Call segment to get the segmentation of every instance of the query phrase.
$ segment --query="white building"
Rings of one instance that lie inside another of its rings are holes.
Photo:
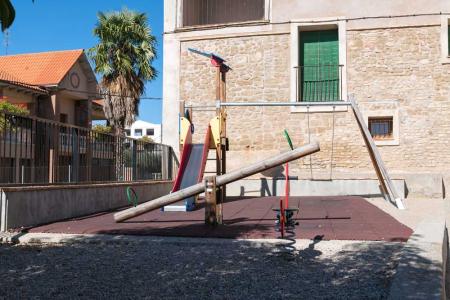
[[[138,139],[147,136],[152,139],[155,143],[161,143],[161,124],[155,124],[147,122],[140,120],[138,120],[133,123],[131,127],[127,127],[125,130],[128,137],[136,138]]]

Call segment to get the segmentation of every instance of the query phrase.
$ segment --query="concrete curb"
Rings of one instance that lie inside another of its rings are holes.
[[[264,246],[295,246],[298,250],[307,247],[311,242],[311,240],[303,239],[296,239],[294,245],[292,244],[294,240],[268,239],[239,239],[217,238],[176,237],[154,236],[113,235],[101,234],[71,234],[49,233],[16,233],[9,238],[7,242],[16,244],[27,245],[49,245],[74,244],[78,243],[85,244],[138,244],[161,243],[194,244],[200,245],[205,244],[227,245],[239,243],[248,245],[253,247]],[[362,241],[348,240],[335,240],[331,241],[321,241],[320,244],[333,243],[340,243],[344,244],[353,243],[359,243]],[[386,242],[380,241],[370,241],[370,243],[381,243],[386,244]],[[398,244],[395,241],[391,244]]]
[[[214,238],[177,237],[151,236],[116,235],[98,234],[71,234],[49,233],[26,233],[12,236],[9,241],[13,243],[26,245],[37,244],[72,244],[76,243],[93,244],[102,244],[106,243],[115,244],[136,244],[159,243],[167,243],[212,244],[248,243],[251,244],[269,244],[278,245],[290,243],[291,241],[275,239],[236,239]],[[300,241],[307,241],[305,240],[297,240]]]
[[[445,287],[446,267],[448,248],[448,239],[445,220],[444,216],[426,220],[421,222],[402,250],[398,267],[390,290],[389,299],[446,299],[446,291]]]
[[[7,244],[13,243],[13,241],[19,237],[23,233],[13,232],[1,232],[0,230],[0,244],[4,243]]]

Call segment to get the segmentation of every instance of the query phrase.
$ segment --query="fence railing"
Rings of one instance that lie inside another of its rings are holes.
[[[166,145],[150,143],[135,139],[96,132],[86,128],[74,126],[33,117],[27,117],[16,115],[6,112],[0,112],[0,185],[24,185],[70,183],[109,182],[143,180],[172,180],[178,167],[178,161],[171,148]]]
[[[297,97],[297,101],[310,102],[327,102],[343,100],[342,93],[342,79],[343,65],[305,65],[305,66],[296,66]]]

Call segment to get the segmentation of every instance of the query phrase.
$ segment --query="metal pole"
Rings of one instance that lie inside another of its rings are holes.
[[[239,102],[221,102],[217,101],[215,105],[186,105],[186,108],[201,109],[210,108],[231,107],[248,107],[252,106],[259,107],[269,106],[274,107],[281,107],[285,106],[292,107],[311,107],[334,106],[351,106],[351,103],[348,101],[341,101],[319,102],[243,102],[245,101]]]
[[[187,108],[192,108],[196,110],[194,111],[200,111],[196,109],[199,109],[210,108],[214,110],[206,110],[209,111],[216,111],[217,107],[217,105],[198,105],[188,104],[184,106]]]
[[[312,143],[306,145],[250,165],[220,176],[216,177],[216,185],[221,186],[258,173],[293,160],[295,160],[314,153],[320,151],[319,143]],[[202,182],[184,189],[161,197],[144,203],[139,205],[114,214],[114,218],[116,222],[124,221],[131,218],[173,203],[181,200],[201,193],[205,191],[205,184]]]
[[[346,101],[331,101],[329,102],[227,102],[217,103],[216,106],[223,107],[244,107],[255,106],[257,107],[272,106],[276,107],[281,106],[301,106],[305,107],[322,106],[351,106],[351,103]]]

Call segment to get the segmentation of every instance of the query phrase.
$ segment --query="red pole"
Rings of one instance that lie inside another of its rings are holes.
[[[290,189],[289,182],[289,167],[287,162],[286,165],[286,178],[285,189],[285,193],[284,204],[283,202],[283,198],[280,199],[280,225],[281,237],[284,238],[285,225],[286,219],[286,214],[285,209],[289,207],[289,193]]]
[[[284,238],[285,224],[285,214],[283,202],[283,199],[280,199],[280,225],[281,237]]]
[[[290,164],[286,163],[286,175],[285,192],[285,208],[289,208],[289,198],[290,190],[289,173],[289,165]]]

